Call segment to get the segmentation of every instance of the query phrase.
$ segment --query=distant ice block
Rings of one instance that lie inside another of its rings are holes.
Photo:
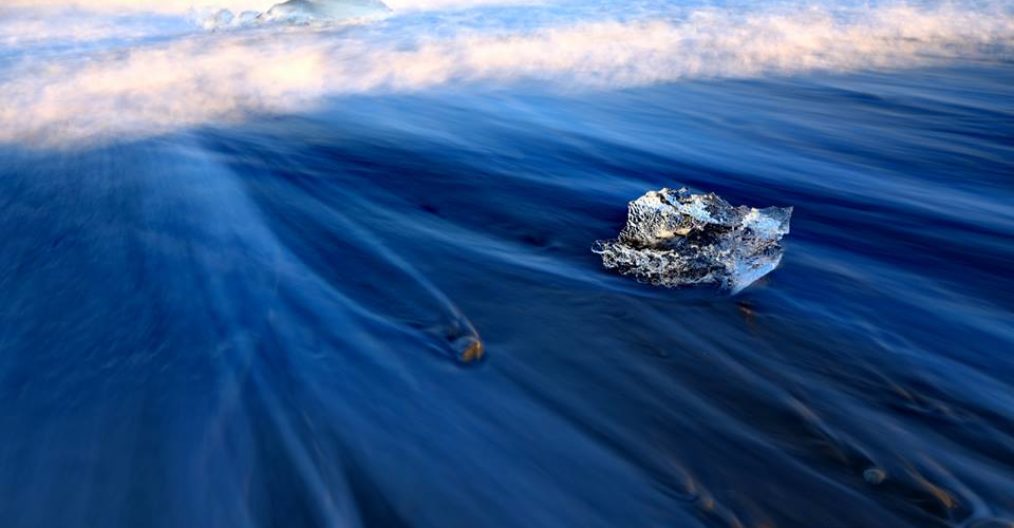
[[[257,19],[260,15],[260,13],[256,11],[247,10],[240,13],[236,18],[234,23],[241,25],[247,25],[255,23]]]
[[[278,21],[290,23],[308,23],[318,21],[327,21],[368,18],[372,18],[384,15],[390,11],[386,5],[378,0],[289,0],[282,3],[276,4],[267,11],[260,15],[259,19],[265,21]]]
[[[211,30],[228,26],[234,24],[234,16],[232,12],[226,9],[222,9],[207,15],[201,22],[202,28]]]
[[[792,208],[773,207],[758,209],[742,206],[734,207],[714,193],[691,194],[685,189],[673,190],[664,188],[658,191],[651,191],[629,204],[627,223],[617,239],[596,241],[593,251],[601,256],[605,267],[654,285],[672,287],[700,284],[714,284],[733,293],[737,293],[776,268],[782,257],[783,249],[779,242],[789,231]]]
[[[278,4],[263,12],[245,11],[236,16],[231,11],[224,9],[210,12],[201,10],[196,11],[196,17],[201,26],[209,30],[224,30],[269,23],[292,24],[309,24],[369,20],[380,18],[390,13],[390,9],[380,0],[289,0]]]

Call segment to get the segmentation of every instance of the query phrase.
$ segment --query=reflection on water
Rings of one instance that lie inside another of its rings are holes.
[[[26,526],[1009,526],[1014,518],[1014,332],[1011,321],[1014,142],[1014,64],[993,58],[926,68],[668,83],[622,89],[562,90],[522,82],[393,93],[330,96],[315,110],[62,149],[0,146],[0,526]],[[627,202],[654,188],[683,186],[715,192],[734,204],[793,205],[792,233],[780,268],[736,297],[702,289],[664,290],[609,273],[589,247],[623,228]]]

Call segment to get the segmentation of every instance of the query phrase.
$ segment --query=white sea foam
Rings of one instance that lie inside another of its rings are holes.
[[[385,31],[357,31],[268,29],[219,33],[197,33],[123,49],[89,52],[85,61],[77,54],[43,64],[25,60],[7,69],[0,82],[0,140],[50,145],[158,134],[192,126],[240,119],[252,112],[296,112],[310,108],[325,97],[379,91],[420,91],[454,83],[508,83],[532,78],[571,88],[607,89],[702,78],[734,78],[873,68],[908,68],[1009,47],[1014,37],[1014,22],[1001,7],[971,9],[948,3],[943,7],[885,6],[839,11],[829,8],[787,9],[697,9],[674,16],[643,17],[635,21],[560,20],[536,25],[517,21],[492,33],[458,25],[403,30],[396,26]]]
[[[61,10],[70,9],[82,11],[131,12],[176,13],[181,14],[196,10],[216,10],[224,9],[237,13],[246,11],[265,12],[280,0],[153,0],[149,1],[127,0],[7,0],[0,9],[36,9]],[[400,11],[436,10],[445,9],[460,9],[481,6],[509,4],[527,5],[544,3],[548,0],[392,0],[385,3],[393,9]]]
[[[28,9],[68,9],[92,11],[133,12],[184,13],[196,8],[208,8],[238,10],[250,10],[263,11],[276,4],[278,0],[152,0],[148,1],[128,0],[7,0],[4,4],[5,8]]]
[[[160,16],[140,17],[132,13],[123,13],[109,14],[89,11],[17,10],[5,12],[0,7],[0,47],[8,52],[42,44],[76,44],[115,39],[136,39],[192,29],[186,20],[181,20]]]

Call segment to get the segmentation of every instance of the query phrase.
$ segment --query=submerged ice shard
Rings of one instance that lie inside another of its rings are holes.
[[[669,287],[699,284],[714,284],[736,294],[778,266],[784,249],[778,242],[788,232],[793,207],[756,209],[745,206],[734,207],[714,193],[692,194],[683,188],[676,190],[665,188],[658,191],[651,191],[629,203],[627,223],[617,239],[597,241],[592,250],[601,256],[605,267],[654,285]]]

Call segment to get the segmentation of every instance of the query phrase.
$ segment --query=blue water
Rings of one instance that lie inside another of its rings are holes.
[[[991,52],[915,66],[664,80],[627,86],[552,87],[528,78],[325,95],[307,109],[258,109],[240,119],[202,120],[145,134],[110,134],[97,141],[53,144],[27,132],[0,144],[0,523],[2,527],[387,526],[439,527],[561,526],[1014,527],[1014,64],[1009,53]],[[666,291],[605,271],[590,246],[622,229],[628,201],[664,185],[716,192],[733,204],[795,207],[781,268],[735,297],[705,288]],[[463,362],[454,340],[475,331],[483,340],[485,357]],[[433,14],[386,23],[426,27]]]

